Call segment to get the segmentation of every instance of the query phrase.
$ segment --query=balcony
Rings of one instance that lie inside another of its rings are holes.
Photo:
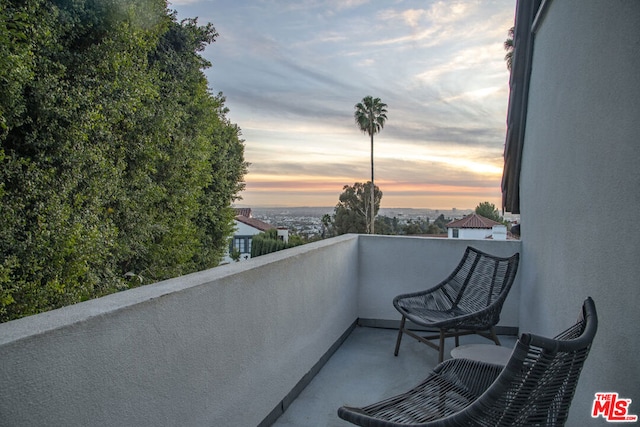
[[[273,427],[326,426],[351,426],[352,424],[337,418],[337,408],[345,404],[356,406],[364,406],[407,391],[427,376],[437,363],[437,352],[409,337],[403,338],[401,350],[397,358],[392,355],[397,336],[397,330],[366,327],[356,327],[345,341],[318,373],[273,425]],[[478,336],[461,337],[461,344],[475,343],[492,344],[488,341]],[[516,340],[516,335],[500,335],[500,341],[503,346],[514,347]]]
[[[367,403],[412,386],[436,364],[437,352],[405,336],[399,357],[393,358],[394,329],[400,317],[391,304],[392,297],[440,281],[456,266],[467,244],[504,257],[520,250],[520,241],[473,241],[402,237],[346,235],[238,263],[188,275],[0,325],[0,405],[1,425],[112,425],[125,426],[194,425],[248,426],[263,425],[345,425],[335,415],[338,405]],[[513,344],[519,317],[520,285],[517,277],[497,329],[508,345]],[[463,337],[462,342],[472,342],[474,337]]]

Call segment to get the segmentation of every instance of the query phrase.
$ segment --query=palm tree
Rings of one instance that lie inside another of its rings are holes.
[[[363,100],[355,105],[355,111],[354,116],[356,123],[361,131],[370,135],[371,141],[371,194],[370,198],[371,204],[371,216],[368,230],[370,234],[374,234],[374,221],[375,217],[374,204],[374,152],[373,150],[374,134],[379,133],[382,129],[387,118],[387,104],[383,103],[380,98],[374,98],[371,96],[365,96]]]
[[[514,46],[515,48],[514,41],[514,33],[515,27],[511,27],[508,31],[508,36],[507,40],[505,40],[504,44],[504,48],[507,52],[505,56],[505,59],[508,70],[511,70],[512,66],[513,56]]]

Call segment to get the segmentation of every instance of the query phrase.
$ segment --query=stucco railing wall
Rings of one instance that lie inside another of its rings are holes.
[[[356,321],[358,236],[348,235],[264,256],[250,261],[217,268],[177,278],[0,325],[0,426],[216,426],[248,426],[261,424],[280,404]]]
[[[395,295],[439,282],[451,272],[469,244],[491,253],[508,256],[520,249],[520,242],[469,241],[448,239],[346,235],[154,284],[0,325],[0,426],[155,426],[166,425],[197,426],[212,425],[237,426],[268,425],[299,391],[350,330],[357,318],[376,327],[397,324],[399,316],[390,302]],[[518,277],[503,310],[502,324],[517,328],[519,285]]]
[[[521,242],[516,240],[498,241],[411,237],[371,236],[360,236],[359,242],[360,250],[358,301],[358,316],[362,324],[385,327],[398,327],[400,316],[393,306],[392,301],[396,295],[426,289],[437,284],[448,276],[458,264],[468,245],[494,255],[507,257],[521,251]],[[517,333],[519,321],[520,285],[520,274],[518,274],[501,312],[501,319],[498,332]]]

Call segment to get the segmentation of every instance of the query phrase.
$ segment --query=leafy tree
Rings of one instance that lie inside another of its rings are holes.
[[[382,193],[377,186],[372,186],[372,182],[362,183],[356,182],[353,186],[345,185],[343,191],[339,197],[339,202],[334,209],[334,217],[333,224],[336,234],[340,235],[348,233],[362,233],[371,232],[368,228],[368,218],[375,217],[379,208],[382,197]],[[373,192],[374,199],[372,204],[370,196]],[[373,207],[374,213],[370,215],[369,210]]]
[[[126,1],[6,0],[0,3],[0,219],[0,322],[89,299],[120,290],[217,265],[233,229],[231,202],[237,199],[246,170],[239,128],[227,121],[223,95],[211,95],[203,71],[209,64],[198,54],[218,36],[211,24],[199,26],[194,18],[177,23],[175,13],[168,13],[165,0]]]
[[[294,231],[289,233],[287,245],[289,246],[287,247],[293,247],[305,244],[310,242],[313,241],[313,240],[306,237],[297,233],[297,232]]]
[[[331,236],[332,234],[332,220],[330,215],[328,214],[324,214],[321,220],[322,226],[321,238],[323,239]]]
[[[440,234],[444,232],[439,226],[434,223],[432,223],[428,225],[427,229],[426,234]]]
[[[489,202],[481,202],[475,209],[475,213],[486,218],[499,222],[503,222],[503,218],[499,214],[499,212],[495,205]]]
[[[507,52],[504,59],[505,59],[508,70],[512,69],[513,56],[514,48],[515,48],[514,41],[514,35],[515,27],[511,27],[508,31],[508,37],[504,43],[504,48]]]
[[[385,216],[376,216],[376,233],[386,235],[394,235],[403,234],[403,230],[399,223],[397,216],[392,218]]]
[[[370,194],[369,198],[371,205],[369,210],[370,214],[370,219],[367,223],[367,232],[374,235],[375,223],[374,218],[377,211],[373,206],[375,198],[374,193],[374,187],[375,183],[374,178],[374,134],[379,133],[382,129],[387,119],[387,104],[383,103],[380,98],[374,98],[371,96],[365,96],[363,100],[355,105],[355,110],[354,117],[357,125],[362,132],[370,135],[371,145],[371,183],[373,184],[370,188]]]
[[[434,221],[432,225],[431,223],[428,230],[428,234],[433,234],[446,233],[447,229],[446,225],[452,220],[450,218],[446,218],[445,219],[444,214],[440,214]]]
[[[429,219],[423,220],[419,218],[416,220],[409,220],[407,224],[405,225],[404,229],[404,233],[408,235],[423,234],[429,234],[429,225],[430,227]],[[434,232],[430,234],[435,234]]]

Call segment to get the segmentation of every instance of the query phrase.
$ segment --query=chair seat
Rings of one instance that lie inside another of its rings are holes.
[[[385,421],[395,425],[414,425],[437,420],[451,415],[460,412],[474,402],[490,385],[497,378],[501,371],[500,367],[475,361],[461,359],[447,360],[440,365],[422,382],[408,392],[362,408],[343,407],[339,409],[339,417],[358,425],[367,425],[375,419],[375,425],[381,425]]]
[[[413,307],[409,308],[405,308],[403,314],[414,323],[423,326],[427,326],[439,327],[445,325],[452,320],[470,314],[459,309],[452,309],[444,311],[438,310],[434,310],[423,307]]]
[[[424,308],[408,310],[402,312],[406,318],[415,324],[428,328],[441,329],[439,328],[450,329],[454,329],[461,327],[466,330],[477,330],[482,331],[490,329],[493,325],[493,323],[484,319],[476,313],[471,313],[458,309],[454,309],[443,311]]]

